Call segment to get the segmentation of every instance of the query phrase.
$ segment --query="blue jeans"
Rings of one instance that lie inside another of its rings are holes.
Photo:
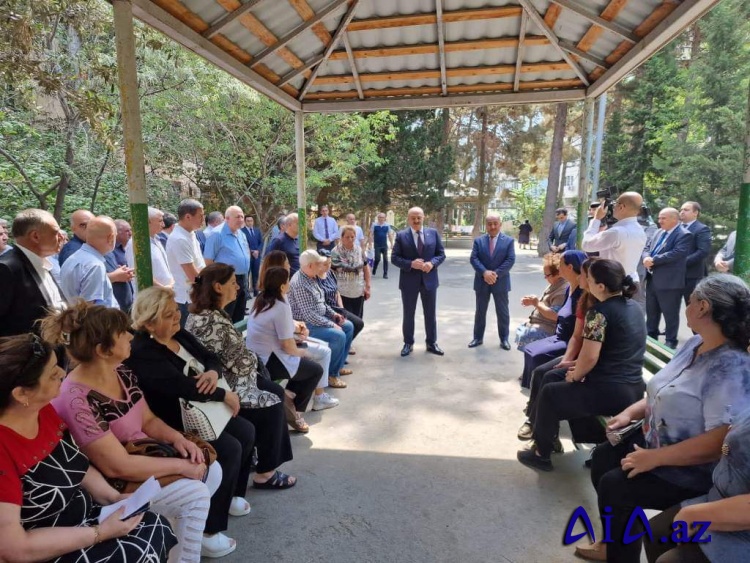
[[[327,342],[331,350],[331,358],[329,372],[329,377],[338,377],[340,369],[342,368],[350,350],[354,329],[353,325],[350,321],[346,321],[340,330],[333,328],[308,325],[310,336]]]

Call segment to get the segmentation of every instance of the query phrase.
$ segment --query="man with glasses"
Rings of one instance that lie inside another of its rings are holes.
[[[73,212],[70,219],[73,236],[63,247],[60,251],[58,259],[61,267],[63,266],[65,261],[83,245],[86,241],[86,231],[88,223],[95,215],[87,210],[80,209]]]
[[[554,253],[561,253],[569,249],[568,244],[572,233],[576,227],[575,223],[569,218],[567,209],[563,208],[558,208],[555,212],[557,222],[553,227],[549,235],[548,239],[550,251]]]

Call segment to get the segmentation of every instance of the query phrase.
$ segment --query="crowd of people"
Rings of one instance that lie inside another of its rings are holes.
[[[318,249],[299,251],[299,217],[294,213],[282,217],[267,238],[237,205],[206,215],[200,202],[186,198],[172,215],[148,208],[152,286],[138,291],[134,280],[136,265],[130,223],[78,210],[71,215],[71,240],[48,211],[31,209],[18,213],[11,227],[0,223],[0,386],[0,561],[22,551],[32,560],[187,561],[226,556],[238,547],[227,534],[229,518],[250,514],[247,488],[278,491],[297,485],[297,478],[284,472],[283,465],[294,457],[290,432],[310,433],[305,412],[331,409],[340,403],[330,390],[347,388],[354,341],[364,328],[364,310],[378,265],[387,279],[389,262],[398,268],[403,314],[403,358],[413,354],[416,304],[422,300],[427,353],[443,356],[437,337],[438,269],[446,258],[439,232],[427,226],[421,208],[409,209],[406,228],[397,233],[380,213],[366,235],[350,213],[341,227],[323,205],[312,229]],[[532,311],[515,335],[525,362],[520,383],[531,391],[518,437],[530,445],[517,453],[519,462],[537,470],[552,471],[552,453],[560,452],[559,423],[568,420],[576,442],[604,433],[594,418],[609,415],[608,431],[615,433],[642,419],[642,428],[623,435],[619,443],[604,441],[592,452],[591,473],[603,524],[615,540],[577,547],[577,555],[594,560],[638,561],[643,541],[621,541],[635,507],[663,510],[652,525],[668,530],[672,520],[710,518],[716,538],[709,546],[645,542],[650,562],[727,560],[750,547],[746,434],[750,425],[750,289],[732,274],[735,233],[713,261],[717,274],[707,276],[712,233],[698,220],[700,205],[693,202],[659,211],[659,231],[638,224],[642,196],[629,191],[594,210],[580,250],[575,249],[574,223],[559,209],[542,267],[547,286],[541,296],[524,295],[520,303]],[[500,349],[510,351],[509,277],[516,260],[514,239],[502,233],[500,217],[490,214],[470,253],[476,304],[471,349],[483,345],[490,297],[494,301]],[[666,345],[676,349],[681,301],[694,336],[681,345],[671,361],[646,384],[642,375],[647,336],[659,339],[661,315],[666,321]],[[120,511],[99,522],[101,507],[115,503],[152,476],[163,486],[146,511],[126,519]],[[190,412],[207,412],[212,434],[199,440]]]

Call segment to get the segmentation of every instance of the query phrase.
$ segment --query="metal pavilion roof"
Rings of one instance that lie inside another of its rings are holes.
[[[244,0],[132,0],[134,15],[291,110],[324,112],[565,101],[599,96],[721,0]]]

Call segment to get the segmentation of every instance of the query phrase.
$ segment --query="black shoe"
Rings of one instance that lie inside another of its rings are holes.
[[[527,441],[532,439],[533,429],[529,421],[527,420],[523,424],[518,431],[517,436],[519,440],[523,441]]]
[[[530,448],[530,449],[518,451],[517,456],[518,461],[524,465],[531,468],[549,472],[553,470],[553,467],[550,459],[544,459],[536,454],[535,448]]]
[[[384,274],[383,277],[383,279],[388,279],[388,275],[386,274]]]
[[[483,341],[480,339],[473,339],[468,345],[469,348],[473,348],[479,346],[483,344]]]
[[[553,453],[557,453],[559,454],[564,453],[564,449],[560,440],[557,436],[553,442]]]
[[[440,356],[444,356],[444,351],[436,344],[438,343],[435,343],[427,345],[426,352],[434,354]]]
[[[678,342],[676,341],[668,341],[664,344],[668,347],[674,350],[676,350],[678,346]]]
[[[508,351],[511,350],[511,346],[507,338],[505,338],[501,340],[501,342],[500,347],[504,350]]]
[[[401,356],[404,357],[409,355],[413,350],[413,345],[409,344],[404,344],[404,345],[401,351]]]

